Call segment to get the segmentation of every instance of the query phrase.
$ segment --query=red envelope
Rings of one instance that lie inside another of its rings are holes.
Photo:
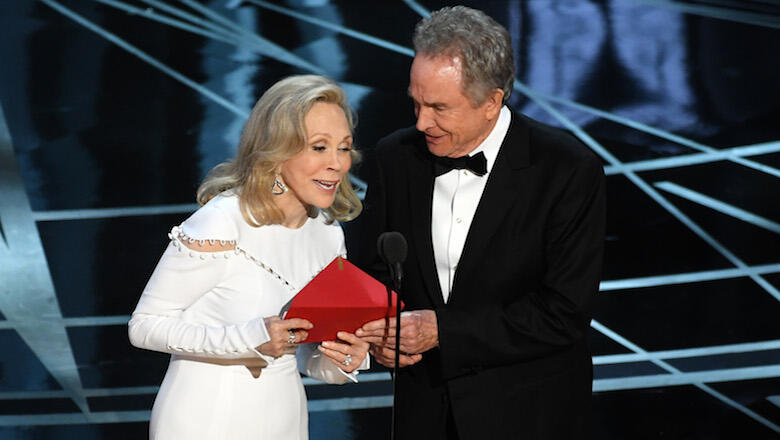
[[[308,336],[305,342],[318,342],[337,339],[336,335],[339,330],[353,333],[365,323],[388,316],[395,317],[397,294],[391,291],[392,301],[389,308],[386,287],[381,283],[355,266],[347,260],[337,257],[294,297],[284,318],[303,318],[309,320],[315,326],[308,331]]]

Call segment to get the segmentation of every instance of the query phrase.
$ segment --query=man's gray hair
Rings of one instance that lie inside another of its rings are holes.
[[[417,54],[431,57],[444,56],[460,59],[464,94],[476,104],[483,103],[491,90],[498,88],[504,91],[503,102],[507,102],[513,87],[515,68],[510,36],[505,28],[481,11],[462,6],[443,8],[433,12],[431,16],[420,21],[416,26],[413,39],[414,48]]]

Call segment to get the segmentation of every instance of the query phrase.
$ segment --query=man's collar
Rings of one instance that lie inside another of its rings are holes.
[[[489,174],[498,155],[501,146],[508,131],[511,119],[511,112],[508,107],[504,105],[501,109],[496,123],[490,133],[480,145],[468,155],[473,156],[480,152],[484,153],[487,163],[487,174]]]

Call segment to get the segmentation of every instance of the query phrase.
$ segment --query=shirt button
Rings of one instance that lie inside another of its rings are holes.
[[[457,218],[456,221],[456,223],[460,223],[458,224],[462,223],[462,218]]]

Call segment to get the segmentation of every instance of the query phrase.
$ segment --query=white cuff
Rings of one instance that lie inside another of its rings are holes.
[[[366,354],[366,356],[359,367],[351,373],[346,372],[340,368],[337,370],[351,381],[358,384],[357,374],[358,375],[360,370],[368,370],[370,367],[370,355]]]

